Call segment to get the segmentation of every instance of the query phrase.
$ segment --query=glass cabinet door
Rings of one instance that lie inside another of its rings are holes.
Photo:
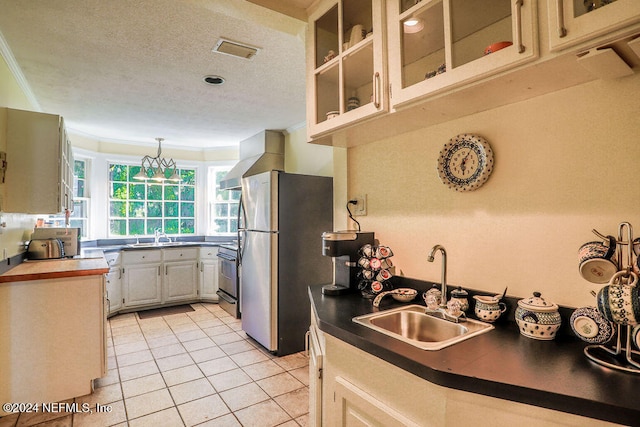
[[[310,136],[324,133],[378,113],[385,112],[388,102],[384,99],[385,71],[385,56],[382,50],[385,27],[383,23],[382,0],[336,0],[325,3],[310,19],[310,49],[312,50],[309,82],[311,86],[309,91],[311,98],[308,102],[309,130]]]
[[[523,0],[494,0],[488,1],[466,0],[395,0],[389,4],[389,64],[392,104],[396,106],[484,77],[490,74],[538,57],[534,26],[535,4],[524,6]]]
[[[548,0],[549,18],[549,42],[551,51],[558,51],[603,37],[603,42],[607,42],[606,38],[610,37],[614,39],[640,33],[640,1],[636,0]]]

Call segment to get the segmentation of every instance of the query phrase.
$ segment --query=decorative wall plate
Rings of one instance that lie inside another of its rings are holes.
[[[493,157],[493,152],[489,143],[481,136],[469,134],[459,134],[444,145],[439,155],[437,168],[439,176],[442,182],[450,188],[460,191],[471,191],[475,190],[484,184],[487,180],[492,172],[494,160]]]

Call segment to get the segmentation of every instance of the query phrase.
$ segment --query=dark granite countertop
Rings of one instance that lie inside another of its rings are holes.
[[[551,341],[534,340],[521,335],[512,317],[517,298],[506,303],[509,308],[493,330],[438,351],[422,350],[353,322],[352,317],[373,312],[372,302],[355,293],[343,296],[326,296],[321,293],[321,286],[311,286],[308,292],[317,317],[318,326],[321,330],[345,342],[433,383],[447,387],[627,425],[640,425],[640,375],[606,368],[589,360],[583,353],[585,343],[561,331],[556,339]],[[403,305],[389,297],[381,302],[379,311]],[[561,310],[564,332],[571,310]],[[410,287],[423,290],[418,286],[414,280]],[[424,304],[419,297],[411,303]]]
[[[180,241],[178,242],[164,243],[156,245],[149,243],[144,243],[140,245],[136,245],[131,243],[114,244],[91,246],[81,246],[81,251],[80,258],[92,256],[108,252],[114,252],[124,250],[147,250],[166,249],[188,247],[217,247],[225,244],[229,244],[229,242],[219,242],[197,241],[190,242],[188,241]]]

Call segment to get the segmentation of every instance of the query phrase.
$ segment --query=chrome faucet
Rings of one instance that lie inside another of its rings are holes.
[[[441,291],[442,295],[440,307],[447,308],[447,293],[446,276],[447,272],[446,251],[444,247],[438,244],[432,248],[430,253],[427,259],[428,262],[434,262],[434,257],[435,253],[439,250],[442,254],[442,259],[441,282]]]
[[[444,247],[438,244],[431,249],[431,251],[428,256],[427,261],[434,262],[434,257],[436,252],[439,251],[442,253],[441,287],[441,302],[440,307],[434,310],[427,308],[427,313],[431,314],[449,321],[457,323],[466,321],[466,316],[459,309],[459,303],[458,305],[458,309],[449,309],[447,302],[447,289],[446,276],[447,270],[446,251]]]
[[[167,242],[171,242],[170,236],[169,238],[166,234],[167,233],[161,232],[160,228],[156,228],[158,229],[155,229],[154,238],[154,242],[156,245],[159,244],[161,238],[163,238],[163,237],[169,241]]]

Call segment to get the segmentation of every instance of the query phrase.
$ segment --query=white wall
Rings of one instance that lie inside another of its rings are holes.
[[[394,264],[407,276],[440,282],[440,258],[431,264],[425,260],[432,245],[441,244],[448,250],[448,283],[497,292],[508,286],[510,295],[525,297],[539,290],[544,298],[569,306],[595,305],[590,292],[600,287],[583,280],[578,272],[577,252],[580,245],[595,238],[591,230],[617,235],[619,222],[628,221],[636,226],[636,235],[640,235],[640,101],[640,74],[612,81],[598,81],[477,114],[348,150],[348,194],[367,193],[369,215],[358,218],[364,230],[375,231],[380,241],[394,249]],[[436,170],[436,161],[442,145],[460,133],[477,133],[488,139],[495,152],[495,168],[487,184],[475,192],[461,193],[450,190],[440,182]]]

